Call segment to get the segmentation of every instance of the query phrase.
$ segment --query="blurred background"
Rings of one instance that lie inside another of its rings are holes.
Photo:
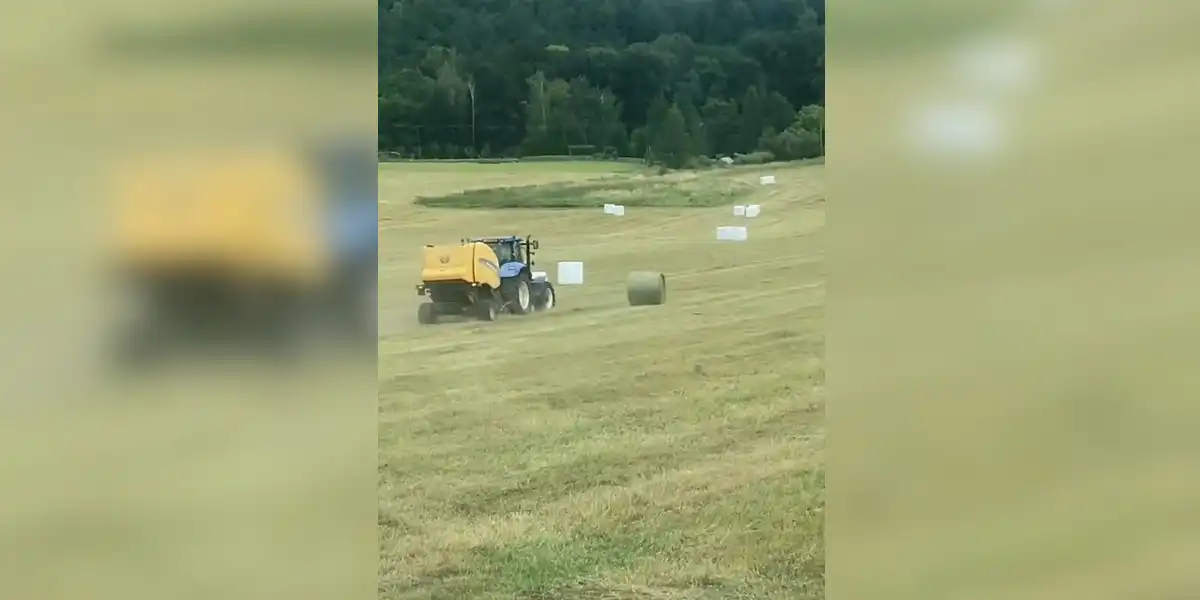
[[[1189,429],[1196,416],[1195,311],[1200,295],[1194,276],[1196,206],[1191,163],[1200,126],[1197,36],[1200,8],[1192,4],[1069,0],[964,3],[936,0],[877,3],[849,0],[829,9],[830,220],[834,237],[829,355],[828,587],[835,598],[1180,598],[1197,596],[1195,528],[1197,445]]]
[[[368,598],[375,590],[375,319],[376,313],[375,20],[373,6],[326,2],[229,1],[173,6],[119,0],[78,6],[5,3],[0,7],[0,123],[4,128],[3,266],[10,272],[4,302],[0,428],[0,596],[15,598]]]

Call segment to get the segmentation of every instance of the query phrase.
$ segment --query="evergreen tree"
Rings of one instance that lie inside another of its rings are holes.
[[[692,141],[689,135],[685,118],[682,112],[677,105],[672,105],[667,111],[660,126],[656,127],[658,135],[654,138],[653,149],[656,160],[666,167],[676,169],[684,167],[692,157],[691,151]]]

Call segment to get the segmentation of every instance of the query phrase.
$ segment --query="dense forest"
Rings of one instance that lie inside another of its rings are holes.
[[[379,149],[411,157],[449,158],[582,154],[647,158],[671,167],[683,167],[700,157],[759,154],[765,160],[816,157],[823,152],[824,110],[825,1],[815,0],[379,0]]]

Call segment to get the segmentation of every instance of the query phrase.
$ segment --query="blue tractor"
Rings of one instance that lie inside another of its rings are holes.
[[[551,310],[556,304],[556,293],[545,272],[534,271],[534,253],[539,247],[539,243],[530,236],[523,238],[516,236],[489,237],[468,238],[461,241],[465,244],[474,243],[483,243],[495,252],[499,262],[499,273],[501,280],[499,292],[505,308],[510,313],[520,315],[535,311]]]

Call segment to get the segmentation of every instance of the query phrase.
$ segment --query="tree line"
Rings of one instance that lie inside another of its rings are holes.
[[[757,155],[761,160],[805,158],[823,154],[824,110],[824,0],[454,0],[379,0],[379,149],[419,158],[457,158],[581,154],[647,158],[671,167],[687,166],[699,157]]]

